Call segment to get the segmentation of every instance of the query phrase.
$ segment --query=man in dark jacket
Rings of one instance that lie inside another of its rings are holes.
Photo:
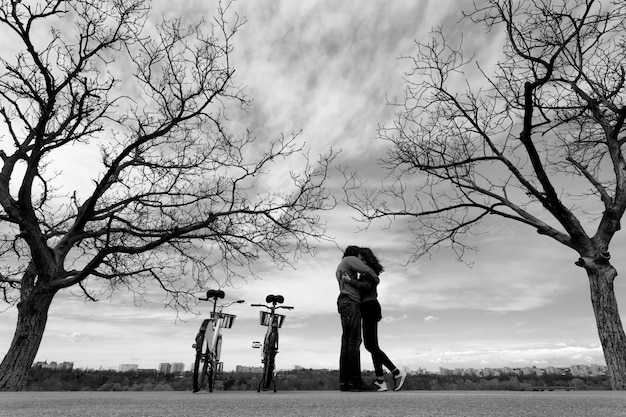
[[[344,252],[342,260],[336,270],[336,278],[339,285],[340,293],[337,300],[338,310],[341,317],[342,332],[339,373],[340,381],[340,391],[373,391],[372,387],[364,383],[361,376],[360,355],[360,345],[362,341],[361,332],[361,296],[357,288],[346,284],[341,277],[345,274],[356,280],[358,273],[375,275],[373,270],[364,263],[357,257],[359,248],[355,246],[349,246]]]

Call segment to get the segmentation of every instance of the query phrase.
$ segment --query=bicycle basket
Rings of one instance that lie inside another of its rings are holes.
[[[268,326],[271,325],[271,313],[270,313],[266,311],[260,311],[260,324],[264,326]],[[285,318],[285,315],[275,314],[276,319],[277,317],[278,323],[278,327],[281,328]]]
[[[211,313],[211,318],[215,319],[216,317],[215,316],[221,317],[222,319],[222,328],[226,329],[230,329],[232,326],[237,315],[233,315],[224,313]]]

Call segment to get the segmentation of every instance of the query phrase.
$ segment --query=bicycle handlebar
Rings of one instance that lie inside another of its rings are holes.
[[[252,307],[264,307],[271,310],[272,306],[267,305],[263,304],[251,304]],[[295,308],[292,306],[279,306],[277,305],[273,307],[276,309],[281,308],[290,310]]]
[[[233,304],[240,303],[245,303],[245,300],[236,300],[225,304],[217,305],[215,306],[218,307],[224,308]],[[212,298],[198,298],[199,300],[204,301],[210,301],[214,299]],[[217,301],[216,298],[215,301]]]
[[[233,304],[240,303],[245,303],[245,300],[236,300],[229,303],[220,305],[219,306],[219,307],[224,308],[229,306]]]

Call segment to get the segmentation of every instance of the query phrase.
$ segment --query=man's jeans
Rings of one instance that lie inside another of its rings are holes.
[[[340,388],[348,388],[348,384],[358,385],[362,384],[360,360],[360,345],[362,341],[361,336],[361,318],[360,303],[345,297],[338,298],[338,311],[341,317],[342,329],[342,334],[340,358]]]

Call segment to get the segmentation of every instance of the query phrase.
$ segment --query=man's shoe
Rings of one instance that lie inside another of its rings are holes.
[[[350,388],[349,391],[354,392],[356,392],[375,391],[375,389],[373,386],[365,384],[366,383],[361,382],[360,384],[350,384]]]
[[[406,378],[407,375],[405,371],[400,370],[398,375],[394,375],[394,382],[395,384],[394,391],[400,391],[402,388],[405,382]]]
[[[379,392],[383,392],[387,391],[387,386],[385,381],[382,381],[380,382],[376,380],[374,380],[371,385],[371,386],[374,390],[375,391]]]

